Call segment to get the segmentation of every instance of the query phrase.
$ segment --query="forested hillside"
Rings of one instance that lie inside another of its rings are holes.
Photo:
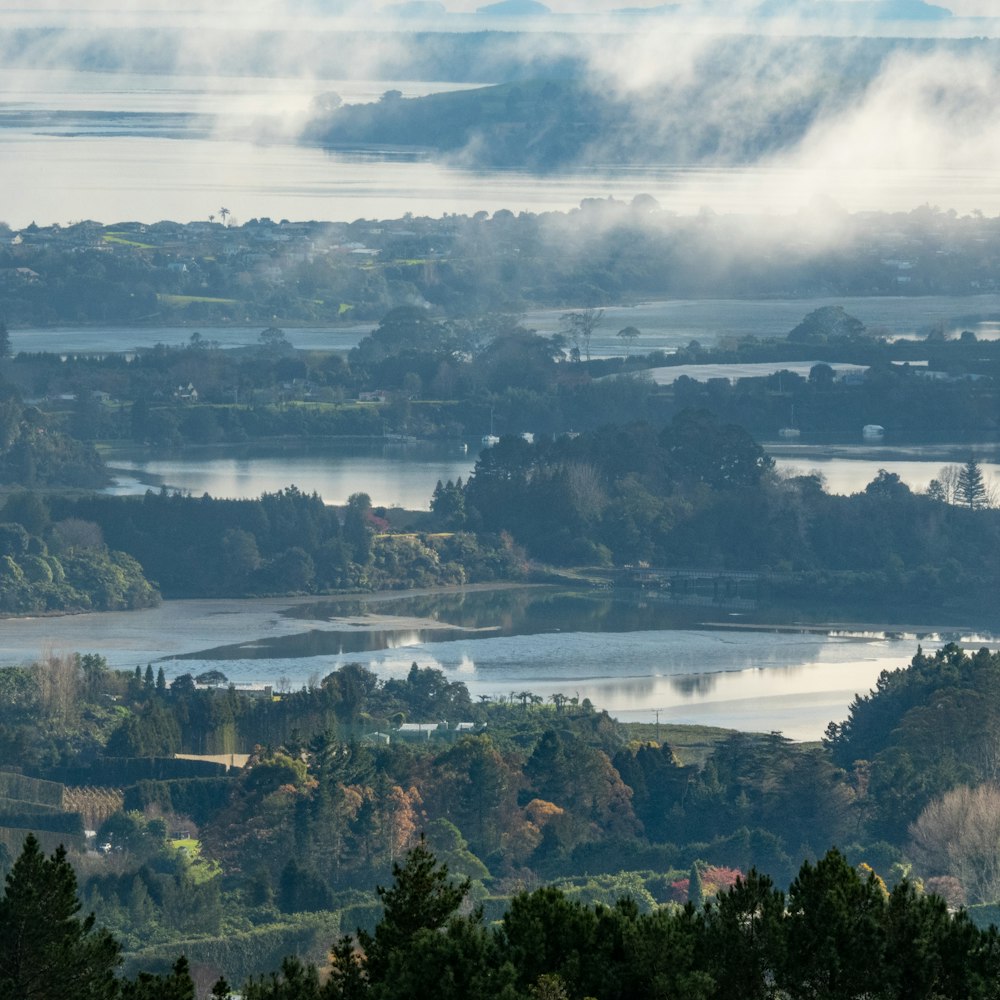
[[[379,908],[369,894],[373,879],[385,884],[420,838],[462,880],[478,909],[464,928],[482,941],[539,906],[552,930],[565,917],[579,934],[621,920],[622,941],[650,935],[691,935],[684,965],[711,997],[734,967],[699,955],[729,907],[749,905],[747,894],[772,914],[777,943],[814,907],[848,936],[862,933],[885,976],[903,942],[897,920],[928,921],[928,935],[956,933],[951,973],[926,954],[928,985],[944,996],[978,995],[964,978],[996,949],[964,920],[946,921],[943,901],[969,905],[976,920],[990,921],[1000,888],[995,836],[982,846],[1000,811],[993,781],[1000,655],[948,646],[880,679],[819,746],[796,745],[779,736],[671,729],[662,743],[567,695],[545,704],[528,692],[474,705],[463,685],[415,665],[404,679],[381,680],[359,665],[346,666],[303,690],[265,697],[226,686],[224,675],[167,679],[151,667],[126,674],[111,672],[96,654],[0,671],[5,693],[0,723],[4,759],[24,772],[0,771],[0,827],[5,865],[12,864],[27,830],[79,847],[84,811],[106,853],[74,854],[85,904],[126,943],[130,967],[167,972],[181,949],[193,963],[237,981],[277,967],[283,953],[321,958],[336,934],[360,928],[368,957],[377,954]],[[611,996],[581,968],[545,948],[517,981],[524,990],[545,973],[571,979],[590,995]],[[778,943],[759,957],[777,978],[802,972]],[[172,755],[250,753],[243,768]],[[751,868],[793,887],[785,898]],[[377,992],[385,969],[373,958],[370,987]],[[653,973],[635,956],[636,989]],[[427,722],[425,730],[408,735],[402,721]],[[479,952],[479,971],[502,966]],[[700,917],[697,904],[718,897],[714,908]],[[452,930],[433,940],[451,949]]]

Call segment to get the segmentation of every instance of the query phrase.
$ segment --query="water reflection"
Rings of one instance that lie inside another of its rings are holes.
[[[106,457],[116,483],[105,492],[131,496],[164,486],[198,495],[205,493],[221,498],[250,498],[285,488],[292,482],[307,493],[317,492],[327,503],[344,504],[352,492],[367,492],[376,505],[397,506],[415,510],[428,509],[436,482],[468,478],[475,464],[479,446],[453,442],[387,443],[380,439],[361,441],[212,446],[164,456],[133,448],[111,450]],[[1000,482],[1000,450],[995,443],[905,447],[769,442],[763,446],[775,457],[778,469],[790,475],[822,472],[828,492],[847,495],[863,490],[882,468],[897,473],[912,489],[924,489],[946,464],[964,464],[975,453],[989,482]]]
[[[714,690],[717,685],[718,675],[714,674],[692,674],[675,677],[670,679],[672,689],[688,699],[696,696],[705,697]]]
[[[317,493],[329,504],[344,504],[353,492],[367,492],[375,504],[417,510],[427,510],[436,482],[468,478],[477,457],[458,442],[417,442],[405,445],[372,439],[346,442],[287,442],[234,446],[202,447],[164,457],[133,448],[111,450],[106,457],[115,482],[106,492],[129,496],[164,486],[198,495],[205,493],[218,498],[253,498],[294,484],[307,493]]]
[[[168,678],[219,668],[234,682],[285,682],[293,688],[312,683],[346,663],[358,660],[384,678],[404,676],[412,663],[437,668],[467,685],[474,700],[527,689],[549,701],[554,694],[584,699],[620,718],[702,723],[763,731],[778,730],[795,739],[818,739],[830,720],[842,720],[854,695],[874,687],[881,670],[905,667],[920,641],[929,651],[958,636],[970,649],[997,644],[984,621],[979,629],[942,622],[920,626],[865,622],[860,612],[838,609],[841,622],[858,621],[854,627],[812,619],[800,609],[760,608],[749,621],[709,607],[680,606],[613,593],[520,585],[436,593],[390,594],[320,600],[176,601],[143,611],[4,621],[4,663],[25,662],[47,650],[101,652],[114,668],[129,669],[149,663],[162,665]]]

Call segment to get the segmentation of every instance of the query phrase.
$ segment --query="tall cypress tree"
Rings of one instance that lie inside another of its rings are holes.
[[[46,858],[36,838],[29,834],[21,854],[7,876],[4,896],[0,901],[0,1000],[49,1000],[54,997],[71,997],[75,1000],[108,1000],[117,996],[118,988],[115,972],[120,960],[118,944],[107,930],[95,930],[93,914],[81,920],[77,915],[80,908],[76,893],[76,876],[61,845],[50,858]]]
[[[704,891],[699,864],[694,862],[690,871],[688,897],[689,902],[699,911],[703,908],[705,900],[704,895]]]

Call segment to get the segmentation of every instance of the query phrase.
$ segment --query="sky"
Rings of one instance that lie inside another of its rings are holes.
[[[282,10],[285,5],[281,0],[178,0],[177,4],[163,0],[86,0],[70,3],[65,0],[0,0],[0,12],[55,12],[74,17],[82,12],[157,11],[178,14],[191,11],[228,9],[248,13],[263,13]],[[662,5],[662,0],[541,0],[552,12],[563,14],[602,14],[623,8],[653,8]],[[927,0],[937,6],[943,7],[960,17],[1000,17],[1000,2],[996,0]],[[319,12],[334,10],[338,7],[351,8],[361,14],[374,13],[399,1],[373,2],[366,0],[300,0],[297,6]],[[713,13],[741,13],[758,0],[666,0],[670,3],[682,3],[685,9],[696,12],[712,9]],[[492,0],[440,0],[446,11],[454,13],[472,13]],[[802,0],[788,0],[790,6]],[[841,0],[846,6],[853,0]]]

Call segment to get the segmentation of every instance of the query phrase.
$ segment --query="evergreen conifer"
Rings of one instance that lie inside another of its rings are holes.
[[[77,1000],[105,1000],[118,994],[115,971],[120,961],[118,944],[107,930],[95,930],[93,914],[80,920],[76,876],[61,845],[50,858],[46,858],[37,839],[29,833],[19,857],[7,876],[4,896],[0,901],[0,1000],[49,1000],[60,996]]]

